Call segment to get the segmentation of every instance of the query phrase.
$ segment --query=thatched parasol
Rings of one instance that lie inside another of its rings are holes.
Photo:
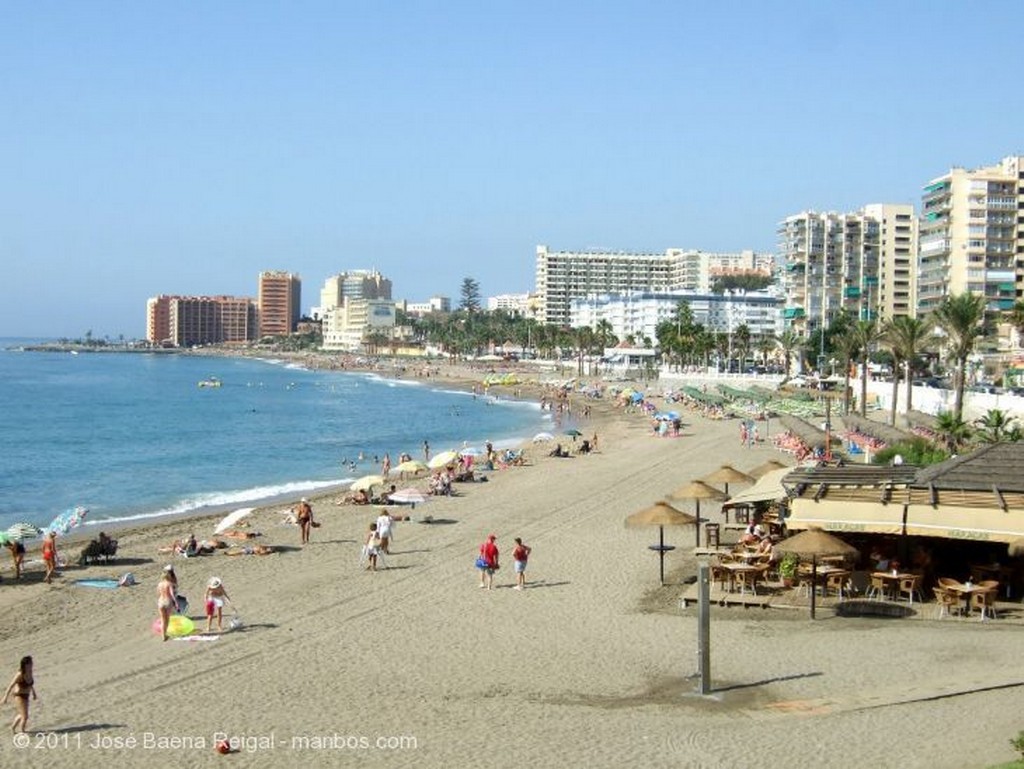
[[[816,600],[817,557],[822,556],[853,556],[859,553],[857,549],[840,539],[820,529],[812,528],[788,538],[775,545],[775,551],[782,553],[793,553],[803,557],[811,556],[812,562],[811,589],[811,619],[815,618]]]
[[[700,548],[700,500],[709,499],[720,501],[724,501],[729,497],[721,491],[701,481],[691,481],[690,483],[676,490],[669,495],[669,499],[692,500],[696,501],[696,546]]]
[[[748,472],[749,475],[757,480],[769,472],[785,468],[789,466],[777,460],[769,460],[753,469]]]
[[[745,482],[746,483],[753,483],[755,479],[749,475],[738,470],[728,464],[724,464],[718,469],[701,480],[712,483],[722,483],[724,486],[724,491],[727,498],[729,493],[729,483]]]
[[[659,529],[659,544],[651,547],[659,552],[660,560],[660,576],[661,584],[664,585],[664,560],[665,552],[675,548],[664,545],[664,526],[681,526],[697,524],[698,519],[687,513],[676,509],[664,501],[659,501],[650,507],[627,516],[625,523],[627,527],[644,527],[657,525]]]

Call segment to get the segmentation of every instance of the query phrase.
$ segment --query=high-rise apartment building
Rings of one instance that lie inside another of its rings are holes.
[[[771,274],[772,256],[746,251],[735,254],[717,254],[692,250],[670,249],[662,253],[615,252],[598,250],[578,251],[549,251],[547,246],[541,245],[536,248],[536,280],[537,318],[542,324],[569,325],[572,300],[596,295],[635,292],[709,291],[714,277],[721,274]]]
[[[249,298],[222,296],[205,297],[160,295],[147,300],[147,339],[151,344],[184,347],[207,344],[240,343],[256,339],[256,304]]]
[[[863,207],[863,213],[879,223],[879,241],[877,310],[881,319],[891,319],[901,316],[915,317],[917,313],[917,284],[918,224],[913,204],[871,204]]]
[[[918,307],[921,313],[934,309],[945,296],[967,292],[985,296],[990,313],[1008,309],[1024,295],[1024,156],[1008,156],[996,165],[971,170],[956,168],[927,184],[923,189],[920,225]]]
[[[300,306],[301,298],[301,278],[296,274],[280,271],[265,271],[260,273],[258,286],[259,328],[260,337],[275,335],[288,335],[294,331],[301,316]]]
[[[855,213],[822,213],[807,211],[786,218],[779,227],[780,253],[784,260],[783,282],[786,298],[785,320],[787,325],[807,337],[814,335],[819,329],[828,327],[844,309],[855,318],[868,319],[878,317],[879,295],[878,279],[881,232],[881,221],[863,211]]]
[[[341,273],[327,278],[320,293],[320,303],[314,315],[321,317],[332,309],[341,306],[346,298],[391,300],[392,296],[392,281],[383,277],[377,270],[354,270]]]

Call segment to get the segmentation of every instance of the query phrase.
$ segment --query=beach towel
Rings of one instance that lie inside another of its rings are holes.
[[[77,585],[81,588],[100,588],[107,590],[118,587],[118,580],[76,580],[72,585]]]

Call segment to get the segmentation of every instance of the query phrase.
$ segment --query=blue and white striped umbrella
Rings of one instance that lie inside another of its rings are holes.
[[[42,530],[35,526],[28,523],[20,522],[14,524],[7,529],[6,533],[9,538],[13,540],[26,540],[36,538],[42,534]]]

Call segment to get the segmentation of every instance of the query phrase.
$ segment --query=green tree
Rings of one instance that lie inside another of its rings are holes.
[[[971,427],[962,420],[961,416],[954,412],[942,411],[936,415],[936,424],[935,431],[941,443],[950,454],[957,454],[971,437]]]
[[[738,358],[738,369],[742,371],[749,353],[751,344],[751,333],[749,328],[746,324],[742,324],[736,328],[733,334],[734,342],[737,350]]]
[[[1021,428],[1015,417],[999,409],[989,409],[983,417],[974,421],[975,431],[974,436],[977,441],[988,444],[1004,442],[1016,442],[1021,440],[1022,436]]]
[[[874,346],[882,337],[881,330],[875,320],[859,320],[853,327],[852,332],[860,353],[861,378],[860,413],[862,417],[866,417],[867,384],[869,372],[868,364],[869,364],[871,351]]]
[[[462,282],[460,293],[461,299],[459,309],[469,313],[473,313],[477,312],[481,309],[480,298],[480,290],[479,283],[471,277],[465,277]]]
[[[844,385],[843,390],[843,414],[849,414],[851,406],[851,393],[850,378],[851,364],[856,358],[860,349],[857,335],[853,329],[847,329],[845,333],[833,337],[834,351],[840,358],[843,364]]]
[[[893,391],[890,423],[895,426],[896,412],[896,404],[901,365],[905,367],[905,377],[907,385],[906,398],[906,412],[912,409],[913,390],[912,385],[912,372],[915,359],[922,353],[931,333],[931,320],[927,318],[915,318],[907,316],[899,316],[888,321],[883,328],[882,342],[891,351],[893,358]]]
[[[935,325],[946,335],[946,344],[956,364],[955,387],[955,403],[953,413],[962,421],[967,361],[976,345],[985,311],[985,297],[968,293],[947,296],[933,312],[932,318]]]
[[[798,334],[791,328],[784,331],[777,341],[778,346],[782,350],[784,359],[784,376],[783,381],[789,380],[791,364],[793,352],[799,349],[801,340]]]
[[[1007,321],[1013,325],[1017,332],[1022,346],[1024,346],[1024,300],[1018,300],[1007,314]]]

